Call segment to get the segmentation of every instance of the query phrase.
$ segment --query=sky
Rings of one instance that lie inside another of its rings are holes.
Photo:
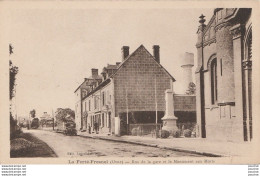
[[[206,17],[206,25],[213,14],[213,9],[108,9],[23,9],[17,10],[10,10],[6,17],[9,22],[6,27],[10,33],[9,40],[12,44],[15,52],[11,55],[11,59],[15,65],[19,67],[19,72],[17,76],[16,99],[17,112],[18,116],[28,116],[30,110],[36,109],[36,116],[41,116],[45,111],[50,114],[58,108],[69,108],[74,109],[75,105],[74,90],[82,83],[84,78],[91,76],[91,68],[98,68],[100,73],[102,68],[108,64],[114,64],[121,61],[121,46],[130,46],[130,54],[142,44],[143,44],[152,55],[152,45],[160,45],[160,55],[161,63],[177,81],[173,84],[175,93],[180,93],[182,76],[181,71],[181,55],[186,52],[190,52],[194,53],[196,63],[196,48],[195,46],[197,39],[196,33],[199,25],[199,16],[203,13]],[[195,71],[196,65],[193,68]]]

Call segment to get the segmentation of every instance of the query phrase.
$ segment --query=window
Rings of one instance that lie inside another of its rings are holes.
[[[97,104],[96,97],[94,97],[94,109],[98,108],[97,107]]]
[[[89,112],[91,109],[91,100],[89,100]]]
[[[109,95],[109,90],[107,90],[106,95],[106,104],[110,104]]]
[[[213,59],[211,63],[211,68],[210,66],[211,70],[210,69],[211,76],[211,100],[212,104],[215,104],[217,100],[217,59],[215,59],[217,58]]]
[[[105,103],[105,92],[102,92],[102,104],[104,107]]]
[[[101,126],[104,127],[105,126],[104,123],[104,113],[102,113],[102,115]]]

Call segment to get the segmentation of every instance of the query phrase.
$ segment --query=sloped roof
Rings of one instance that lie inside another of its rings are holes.
[[[135,55],[135,54],[138,50],[142,49],[142,48],[146,50],[149,55],[153,58],[154,62],[158,64],[158,66],[162,68],[171,78],[174,82],[176,81],[174,77],[159,63],[155,60],[154,56],[150,54],[150,52],[142,45],[140,45],[137,49],[124,60],[118,67],[117,71],[112,75],[111,74],[111,78],[112,78],[116,75],[119,70],[129,59],[130,58],[134,55]]]
[[[110,79],[106,79],[106,80],[99,84],[95,89],[90,92],[84,97],[81,99],[84,100],[85,99],[94,93],[98,90],[102,88],[108,84],[108,82],[109,84],[111,80]]]
[[[108,66],[104,68],[109,69],[117,69],[119,67],[116,65],[112,65],[108,64]]]
[[[79,88],[83,86],[83,85],[86,81],[91,79],[92,80],[102,80],[102,77],[99,75],[95,76],[90,76],[89,78],[85,78],[84,80],[77,88],[74,92],[75,93]],[[93,83],[88,84],[91,85],[93,85]]]
[[[87,78],[89,79],[102,79],[102,76],[98,75],[91,75],[91,76]]]

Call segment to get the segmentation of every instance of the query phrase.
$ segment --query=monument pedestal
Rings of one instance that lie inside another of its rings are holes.
[[[176,125],[177,118],[175,117],[168,117],[164,116],[162,119],[163,121],[163,125],[162,130],[173,131],[178,130],[177,123]]]
[[[173,91],[171,89],[167,89],[165,92],[165,96],[166,106],[165,116],[162,118],[163,122],[163,126],[162,129],[165,130],[170,131],[177,130],[178,128],[176,124],[176,122],[178,118],[174,116],[174,106],[173,95]]]

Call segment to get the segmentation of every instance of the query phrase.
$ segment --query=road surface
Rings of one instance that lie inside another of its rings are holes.
[[[84,138],[79,136],[67,136],[60,133],[56,133],[47,131],[39,130],[29,130],[24,132],[30,133],[37,137],[49,145],[59,157],[71,157],[69,158],[78,157],[93,157],[97,156],[108,157],[171,157],[190,156],[194,156],[201,157],[201,155],[192,154],[183,152],[179,152],[170,150],[153,147],[124,143],[103,140],[97,139],[88,138]]]

